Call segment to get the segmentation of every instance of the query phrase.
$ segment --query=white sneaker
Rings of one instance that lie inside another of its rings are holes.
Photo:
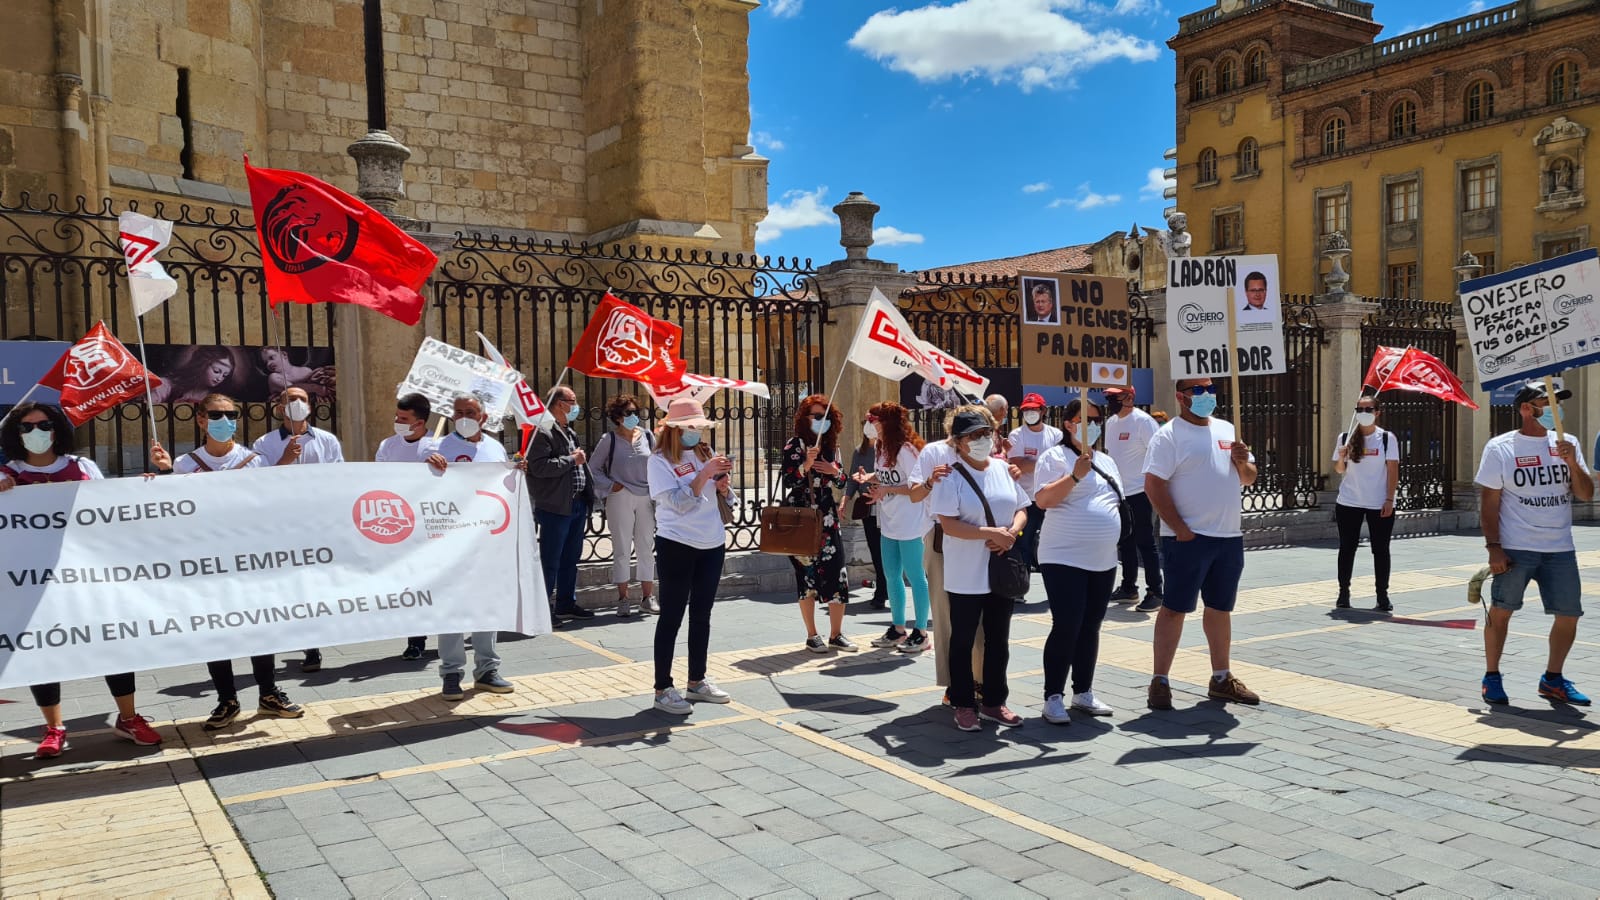
[[[1070,715],[1063,700],[1063,696],[1059,694],[1050,696],[1046,701],[1042,715],[1045,720],[1054,724],[1059,724],[1063,725],[1070,724]]]
[[[1092,691],[1072,695],[1071,708],[1088,714],[1092,716],[1112,716],[1114,711],[1111,707],[1098,700]]]
[[[677,715],[689,715],[692,711],[692,706],[678,691],[675,687],[671,687],[657,693],[654,703],[654,708],[660,711]]]
[[[730,695],[717,686],[714,682],[708,678],[703,680],[697,685],[690,686],[686,693],[687,699],[691,701],[724,704],[729,703],[731,699]]]
[[[659,606],[654,595],[642,597],[641,604],[642,613],[649,615],[658,615],[660,611]]]
[[[622,599],[618,601],[617,614],[619,618],[631,618],[636,614],[634,605],[630,600]]]

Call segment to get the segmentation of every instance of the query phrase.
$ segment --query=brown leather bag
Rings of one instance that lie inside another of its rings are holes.
[[[766,507],[760,514],[759,550],[764,553],[787,556],[813,557],[820,553],[823,543],[822,512],[809,505],[812,494],[808,478],[794,492],[799,496],[785,499],[794,500],[802,498],[807,505],[784,503]],[[772,495],[776,496],[781,477],[781,469],[772,483]]]

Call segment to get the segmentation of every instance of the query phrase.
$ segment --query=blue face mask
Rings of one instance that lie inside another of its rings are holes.
[[[1552,431],[1555,427],[1555,409],[1546,406],[1537,418],[1538,423],[1544,428]]]
[[[813,419],[811,423],[811,428],[814,434],[819,435],[825,434],[831,429],[832,425],[831,419],[825,417],[822,419]]]
[[[236,420],[223,418],[207,421],[207,433],[213,439],[219,442],[229,442],[236,433],[238,425]]]
[[[701,437],[699,431],[689,430],[685,430],[681,432],[681,443],[686,448],[694,448],[700,443]]]
[[[631,430],[638,428],[640,424],[640,417],[636,414],[625,416],[621,423],[624,428]]]
[[[1086,436],[1088,444],[1092,446],[1098,443],[1102,433],[1102,426],[1098,423],[1091,422],[1087,424]]]
[[[1213,394],[1203,394],[1191,398],[1190,412],[1197,417],[1206,418],[1211,416],[1215,411],[1217,404],[1217,397]]]
[[[576,421],[580,417],[581,411],[581,406],[574,404],[569,410],[567,417],[567,421],[569,424]]]

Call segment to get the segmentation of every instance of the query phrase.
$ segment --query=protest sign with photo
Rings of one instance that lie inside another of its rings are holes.
[[[1109,386],[1127,383],[1132,365],[1131,317],[1126,279],[1075,274],[1019,272],[1022,313],[1019,342],[1023,385],[1029,390],[1070,386]]]
[[[1482,387],[1488,389],[1570,369],[1600,361],[1600,307],[1595,306],[1600,290],[1600,254],[1592,248],[1507,271],[1467,281],[1461,285],[1459,294],[1476,369]]]
[[[998,393],[1009,398],[1019,399],[1023,393],[1019,367],[982,367],[970,371],[984,385],[978,393],[971,390],[964,378],[959,380],[958,385],[945,389],[915,373],[900,382],[900,405],[909,410],[947,410],[982,397],[988,393]]]
[[[425,465],[349,463],[341,465],[261,468],[228,473],[33,485],[8,492],[0,525],[0,579],[7,602],[0,604],[0,688],[175,666],[295,649],[446,632],[500,630],[537,635],[551,629],[524,475],[502,464],[460,464],[438,474]]]
[[[1275,255],[1171,258],[1168,263],[1166,339],[1170,349],[1173,379],[1229,376],[1236,373],[1228,350],[1235,346],[1238,375],[1280,374],[1287,371],[1277,259]],[[1229,332],[1229,322],[1235,327],[1232,341]]]
[[[407,375],[397,388],[397,397],[413,392],[420,393],[429,400],[435,410],[447,411],[452,407],[455,397],[461,394],[471,394],[478,398],[487,419],[484,428],[497,433],[502,428],[502,419],[508,415],[518,386],[524,381],[522,375],[514,370],[485,358],[429,337],[424,340]]]
[[[278,348],[274,347],[166,344],[148,344],[146,350],[150,370],[160,377],[164,384],[154,390],[153,398],[156,403],[197,403],[211,392],[223,393],[243,403],[275,403],[284,390],[294,386],[305,390],[313,403],[330,403],[337,399],[337,383],[333,349],[321,347]]]

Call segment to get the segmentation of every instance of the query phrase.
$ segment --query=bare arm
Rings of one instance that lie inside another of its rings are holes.
[[[1482,487],[1480,491],[1480,526],[1487,546],[1489,566],[1495,574],[1500,574],[1510,569],[1510,561],[1500,544],[1499,518],[1502,494],[1501,490]]]
[[[1395,499],[1397,495],[1400,465],[1397,460],[1391,460],[1386,463],[1387,472],[1385,502],[1381,515],[1388,516],[1393,515]]]
[[[1145,492],[1157,514],[1172,530],[1178,541],[1193,541],[1194,534],[1180,516],[1172,499],[1167,481],[1152,474],[1145,474]]]

